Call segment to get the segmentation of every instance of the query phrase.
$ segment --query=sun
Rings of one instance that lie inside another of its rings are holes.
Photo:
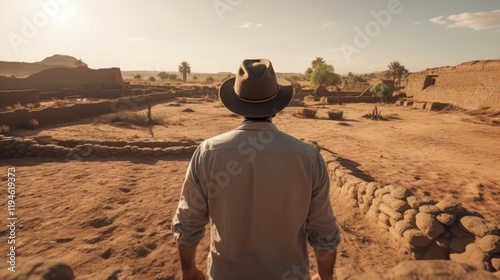
[[[77,5],[75,1],[71,1],[70,3],[63,5],[60,6],[60,10],[59,11],[55,16],[54,18],[56,21],[65,22],[72,20],[76,17],[78,10],[78,9]]]

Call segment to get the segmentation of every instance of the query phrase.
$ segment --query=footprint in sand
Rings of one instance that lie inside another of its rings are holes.
[[[111,225],[114,221],[114,218],[111,218],[106,217],[102,218],[98,218],[90,220],[81,224],[85,227],[89,226],[95,228],[100,228]]]
[[[119,190],[125,193],[128,193],[132,190],[130,188],[120,187]]]

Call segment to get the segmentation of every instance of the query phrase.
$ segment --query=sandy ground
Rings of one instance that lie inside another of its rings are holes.
[[[123,279],[179,279],[179,262],[169,226],[176,207],[180,190],[189,158],[180,158],[153,160],[132,158],[102,159],[86,161],[52,162],[41,159],[19,159],[0,162],[0,166],[16,166],[18,179],[18,214],[20,221],[18,252],[24,256],[42,256],[62,259],[73,265],[78,275],[86,274],[110,266],[124,266]],[[376,180],[388,184],[398,184],[411,189],[419,195],[441,200],[460,202],[467,208],[477,211],[496,224],[500,224],[500,171],[499,127],[479,122],[473,117],[461,112],[444,113],[426,112],[389,105],[379,105],[383,115],[389,117],[390,121],[373,121],[360,117],[374,108],[369,104],[348,104],[343,106],[329,105],[319,109],[317,119],[302,119],[292,116],[291,111],[296,108],[288,108],[274,119],[279,129],[296,137],[315,141],[340,156],[344,164],[362,171]],[[352,266],[360,269],[382,271],[410,257],[407,251],[391,239],[385,231],[366,221],[356,209],[332,193],[332,203],[335,213],[344,229],[343,242],[339,250],[339,266]],[[182,125],[155,126],[152,131],[156,140],[176,140],[191,139],[200,141],[237,127],[242,120],[216,103],[194,101],[177,107],[160,104],[153,107],[153,112],[180,119]],[[106,124],[89,119],[82,122],[55,126],[33,131],[16,131],[16,135],[29,136],[49,135],[57,139],[100,140],[152,140],[151,131],[141,128]],[[326,119],[328,108],[344,109],[345,125]],[[203,270],[209,243],[206,235],[198,248],[198,263]],[[182,113],[185,108],[191,108],[194,113]],[[3,174],[2,183],[7,180]]]

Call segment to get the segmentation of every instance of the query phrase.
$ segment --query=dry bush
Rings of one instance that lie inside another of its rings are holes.
[[[19,109],[23,108],[23,105],[19,102],[13,105],[15,109]]]
[[[26,106],[26,107],[31,109],[36,107],[35,106],[33,103],[28,103]]]
[[[181,124],[184,119],[177,117],[166,117],[162,115],[152,114],[150,121],[148,118],[147,112],[140,112],[122,111],[120,112],[113,113],[102,116],[94,121],[94,123],[102,122],[109,123],[126,123],[139,126],[162,125],[176,125]]]
[[[218,100],[218,96],[215,94],[206,94],[206,95],[202,97],[202,100],[209,102],[214,102]]]
[[[2,124],[0,127],[0,134],[4,135],[8,135],[10,131],[10,127],[7,125]]]
[[[9,105],[10,106],[6,106],[5,109],[8,110],[13,110],[13,107]]]
[[[66,101],[55,98],[53,98],[52,101],[52,107],[61,107],[65,105],[66,104],[68,103]]]
[[[302,109],[297,109],[292,111],[292,115],[296,117],[311,118],[315,118],[317,112],[317,108],[300,108]]]
[[[329,118],[333,120],[342,120],[343,118],[343,111],[339,110],[337,110],[331,109],[333,110],[329,110],[328,113]]]
[[[38,127],[39,126],[39,122],[35,119],[30,119],[28,120],[24,120],[26,121],[22,122],[20,128],[25,129],[34,129]]]
[[[372,112],[373,113],[369,113],[362,116],[364,118],[368,118],[374,120],[388,120],[381,115],[381,110],[379,111],[376,105],[374,109]]]

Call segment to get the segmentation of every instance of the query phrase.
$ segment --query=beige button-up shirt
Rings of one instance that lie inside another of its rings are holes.
[[[309,279],[306,239],[316,250],[329,251],[335,250],[340,241],[339,231],[332,210],[329,197],[329,178],[326,166],[318,150],[313,146],[281,132],[270,122],[246,122],[236,129],[204,141],[194,153],[186,175],[177,211],[173,219],[172,226],[177,242],[187,247],[195,247],[203,236],[206,224],[210,221],[211,235],[211,248],[208,258],[208,274],[210,279],[222,280],[263,279]]]

